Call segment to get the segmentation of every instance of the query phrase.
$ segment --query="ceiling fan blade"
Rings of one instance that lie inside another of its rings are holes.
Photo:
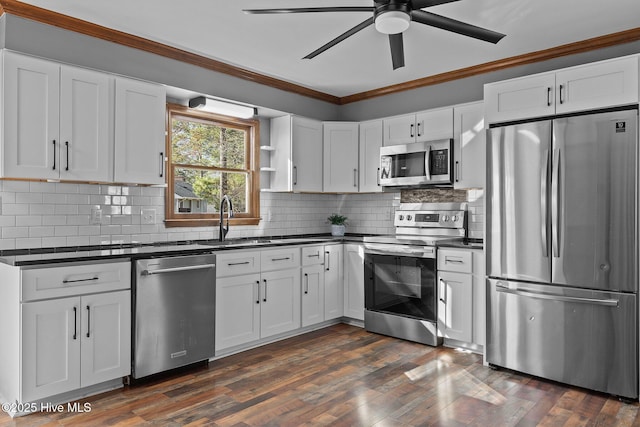
[[[413,21],[417,22],[449,31],[492,43],[496,43],[502,39],[506,35],[494,31],[445,17],[421,10],[413,10],[411,13],[411,17]]]
[[[398,33],[396,34],[389,34],[389,41],[391,52],[392,62],[394,70],[405,66],[404,58],[403,39],[402,33]]]
[[[374,18],[370,17],[364,21],[322,46],[304,57],[303,59],[311,59],[332,47],[351,36],[374,23]]]
[[[428,7],[434,6],[447,3],[461,1],[459,0],[411,0],[411,6],[413,10],[422,9]]]
[[[373,7],[339,6],[341,7],[322,7],[300,8],[287,8],[265,9],[243,9],[242,11],[247,14],[272,14],[295,13],[327,12],[374,12],[375,8]]]

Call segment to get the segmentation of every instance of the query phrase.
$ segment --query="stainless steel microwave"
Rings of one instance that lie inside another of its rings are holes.
[[[439,140],[380,147],[380,185],[384,187],[399,186],[419,186],[436,185],[440,186],[451,185],[453,176],[452,168],[453,164],[453,139]]]

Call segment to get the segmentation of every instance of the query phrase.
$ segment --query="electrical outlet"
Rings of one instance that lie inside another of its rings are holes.
[[[155,224],[155,217],[156,213],[155,209],[142,209],[141,212],[141,220],[142,224],[147,224],[147,225],[151,224]]]
[[[91,209],[91,214],[90,223],[93,224],[101,224],[102,218],[102,212],[100,208],[99,207],[95,207]]]

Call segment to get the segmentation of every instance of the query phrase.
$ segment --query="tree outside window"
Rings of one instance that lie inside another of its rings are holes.
[[[219,204],[223,195],[228,195],[233,203],[235,217],[231,222],[238,224],[257,224],[259,220],[259,169],[258,148],[259,122],[255,120],[242,120],[189,109],[185,107],[169,104],[168,111],[168,175],[166,221],[168,226],[181,226],[214,225],[218,223],[219,215]]]

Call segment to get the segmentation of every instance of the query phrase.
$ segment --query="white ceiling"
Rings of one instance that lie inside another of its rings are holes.
[[[640,0],[467,0],[431,7],[428,11],[503,33],[508,35],[495,45],[413,22],[404,35],[405,67],[392,71],[388,39],[370,26],[311,60],[301,58],[367,18],[368,13],[323,13],[264,15],[246,15],[241,10],[247,8],[307,7],[328,6],[373,6],[371,0],[79,0],[21,0],[26,3],[189,51],[210,58],[340,97],[375,89],[458,69],[638,27],[640,23]]]

